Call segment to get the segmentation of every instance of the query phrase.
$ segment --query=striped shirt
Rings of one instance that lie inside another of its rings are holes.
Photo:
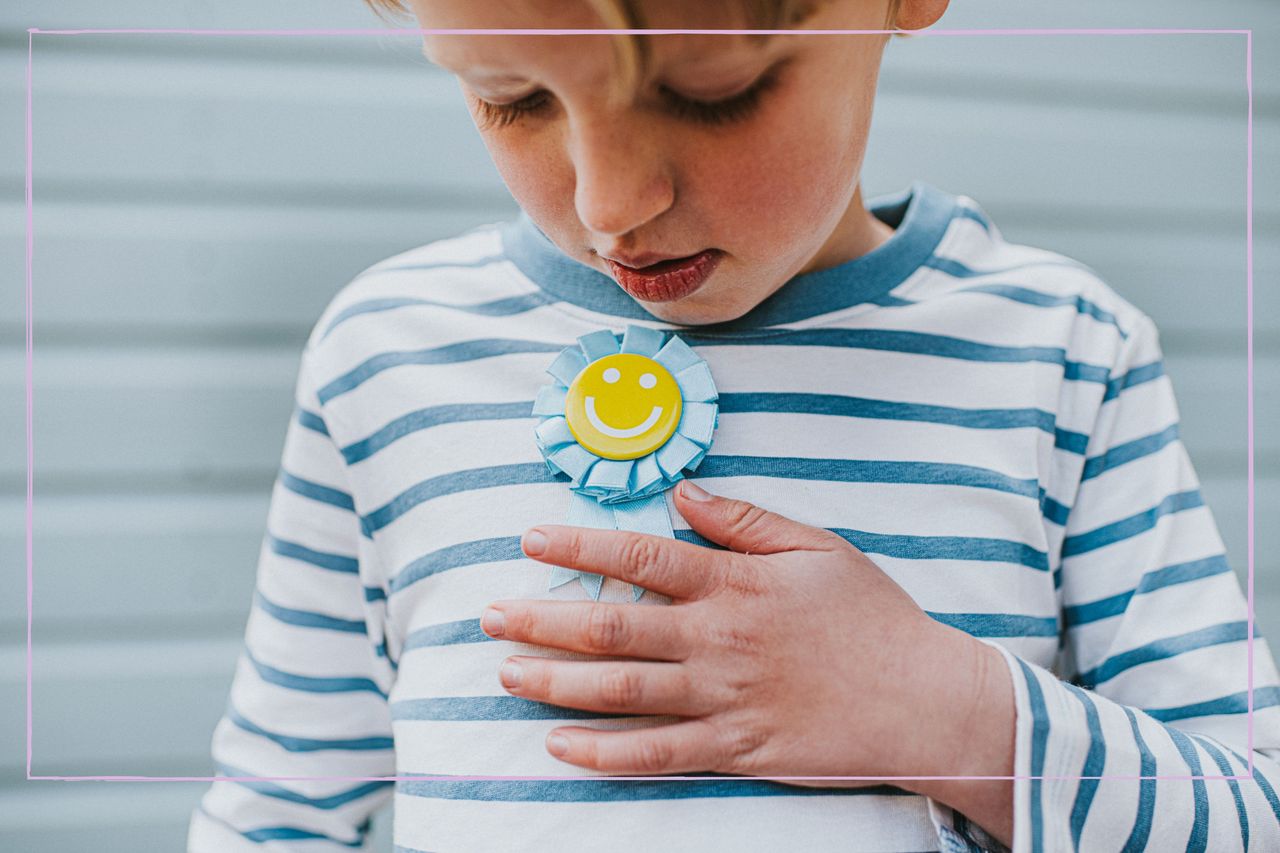
[[[1252,743],[1250,739],[1247,605],[1178,432],[1178,413],[1152,321],[1076,260],[1007,241],[974,200],[921,183],[867,205],[895,234],[861,258],[796,277],[737,321],[675,328],[649,315],[608,277],[565,256],[524,214],[378,262],[340,290],[316,324],[300,360],[295,403],[269,513],[244,648],[212,750],[218,776],[289,778],[213,782],[191,819],[191,851],[361,849],[374,811],[393,800],[396,851],[674,851],[731,850],[954,851],[1003,849],[970,820],[940,802],[893,787],[803,788],[748,778],[653,781],[570,779],[483,781],[456,776],[604,776],[554,759],[543,747],[547,731],[571,721],[620,730],[671,722],[671,718],[607,716],[511,697],[496,678],[500,662],[514,652],[580,660],[580,655],[489,638],[477,626],[483,606],[498,599],[587,599],[577,581],[547,591],[550,566],[522,557],[518,538],[530,525],[564,522],[570,496],[565,476],[550,475],[533,441],[532,401],[555,354],[587,332],[634,323],[676,332],[709,364],[721,395],[715,443],[694,476],[715,491],[836,532],[866,553],[931,616],[1001,650],[1014,680],[1016,701],[1014,850],[1280,850],[1280,679],[1266,642],[1253,643]],[[606,578],[601,601],[630,601],[631,586]],[[680,518],[667,495],[677,538],[702,542]],[[647,591],[637,606],[669,603]]]

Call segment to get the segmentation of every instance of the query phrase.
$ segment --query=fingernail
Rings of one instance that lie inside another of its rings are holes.
[[[556,734],[552,734],[547,737],[546,743],[547,749],[555,756],[559,757],[567,753],[569,745],[567,739],[560,735]]]
[[[505,687],[512,688],[516,688],[520,686],[522,673],[522,668],[518,663],[508,660],[503,663],[500,669],[500,679]]]
[[[684,480],[681,486],[682,496],[689,500],[700,501],[709,501],[713,496],[689,480]]]
[[[545,552],[548,544],[548,539],[545,533],[535,527],[525,533],[522,540],[522,546],[524,553],[530,556],[536,556]]]
[[[494,637],[499,637],[503,634],[505,626],[505,618],[502,612],[494,609],[487,609],[482,613],[481,624],[482,629],[487,634]]]

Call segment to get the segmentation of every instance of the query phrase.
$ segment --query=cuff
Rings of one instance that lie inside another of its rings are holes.
[[[1014,820],[1012,853],[1054,853],[1077,850],[1079,827],[1100,781],[1081,777],[1102,775],[1103,738],[1097,708],[1081,689],[1062,681],[1048,669],[1021,659],[993,640],[978,638],[1000,651],[1013,678],[1016,710],[1014,773]],[[970,836],[978,828],[968,823]]]

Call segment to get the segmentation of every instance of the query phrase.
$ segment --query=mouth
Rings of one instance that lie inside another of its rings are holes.
[[[587,396],[584,401],[587,419],[593,427],[605,435],[615,438],[632,438],[643,434],[653,427],[662,415],[663,407],[655,405],[646,419],[638,425],[627,429],[618,429],[607,424],[597,415],[594,396]]]
[[[639,300],[649,302],[667,302],[687,297],[705,284],[723,257],[723,252],[716,249],[707,249],[697,254],[681,258],[670,259],[640,268],[632,268],[611,259],[605,258],[618,284],[629,294]]]

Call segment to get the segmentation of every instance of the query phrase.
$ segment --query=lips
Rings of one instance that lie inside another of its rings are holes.
[[[697,254],[681,258],[665,260],[638,268],[629,266],[605,257],[615,279],[624,290],[637,299],[648,302],[668,302],[686,297],[700,288],[709,278],[724,254],[717,249],[707,249]]]

